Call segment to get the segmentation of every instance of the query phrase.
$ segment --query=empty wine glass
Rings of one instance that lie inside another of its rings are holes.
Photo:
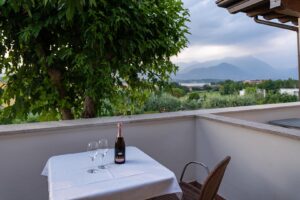
[[[105,157],[108,151],[108,140],[106,139],[100,139],[99,142],[99,150],[101,158],[100,161],[100,166],[98,168],[102,169],[106,169],[105,165],[103,163]]]
[[[90,158],[91,158],[92,164],[93,164],[98,154],[99,144],[97,141],[91,141],[93,142],[89,142],[87,147],[87,151]],[[98,171],[96,170],[98,169],[92,168],[87,171],[90,173],[95,173]]]

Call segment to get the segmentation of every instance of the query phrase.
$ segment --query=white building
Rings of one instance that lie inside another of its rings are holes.
[[[207,85],[207,86],[211,86],[211,83],[180,83],[181,86],[184,86],[190,88],[202,88]]]
[[[299,89],[297,88],[281,88],[279,91],[280,94],[284,94],[297,96],[299,92]]]
[[[244,96],[245,94],[245,89],[239,91],[239,96]]]

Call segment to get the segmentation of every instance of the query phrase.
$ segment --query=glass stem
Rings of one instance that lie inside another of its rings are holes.
[[[100,169],[104,169],[104,167],[103,163],[104,155],[102,153],[101,158],[100,165]]]

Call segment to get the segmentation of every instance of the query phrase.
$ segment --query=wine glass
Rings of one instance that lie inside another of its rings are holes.
[[[105,165],[103,163],[104,158],[106,155],[108,151],[108,140],[106,139],[100,139],[99,142],[99,150],[101,158],[100,161],[100,166],[97,168],[102,169],[106,169]]]
[[[93,142],[89,142],[87,147],[87,151],[90,158],[91,158],[92,164],[93,164],[98,154],[99,144],[97,141],[91,141]],[[92,168],[87,171],[90,173],[95,173],[98,171],[96,170],[98,169]]]

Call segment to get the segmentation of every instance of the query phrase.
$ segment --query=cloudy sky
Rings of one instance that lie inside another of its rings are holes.
[[[277,68],[289,68],[297,66],[297,39],[296,32],[280,29],[258,24],[253,21],[253,19],[248,17],[244,13],[232,15],[227,12],[227,10],[217,7],[214,0],[183,0],[185,7],[189,9],[191,22],[189,24],[191,35],[188,36],[189,40],[189,46],[180,53],[177,58],[173,58],[174,63],[185,62],[200,62],[228,57],[235,57],[251,55],[264,61]]]

